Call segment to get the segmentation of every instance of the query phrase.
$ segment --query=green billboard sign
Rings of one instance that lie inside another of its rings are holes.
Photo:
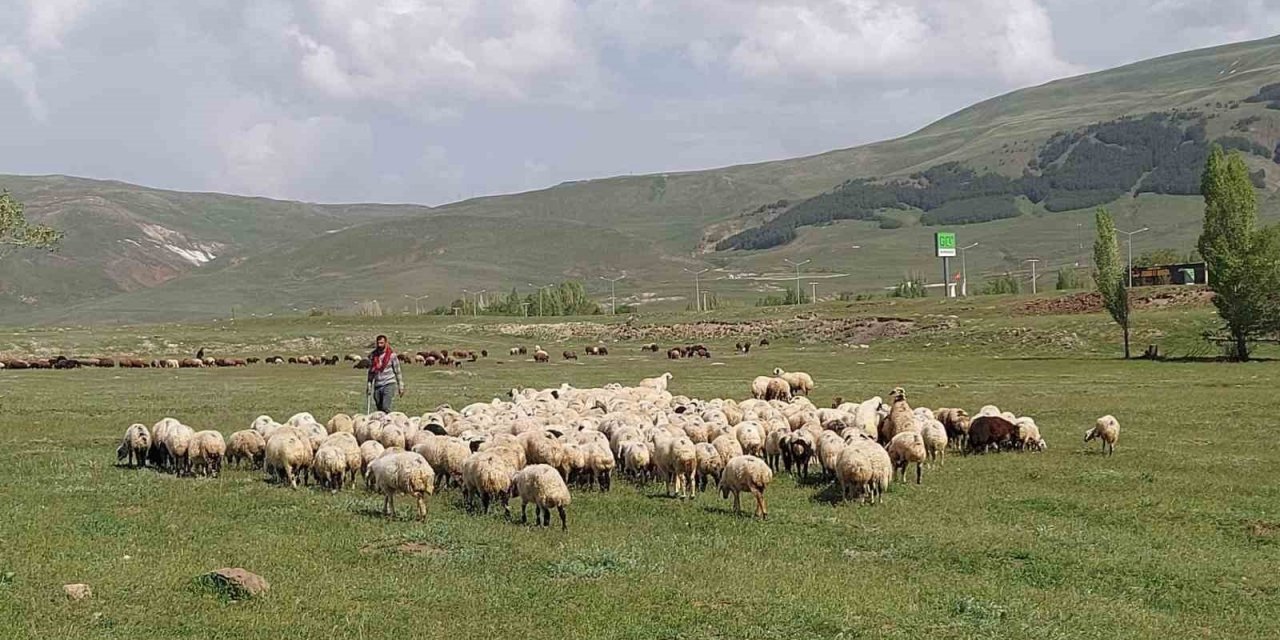
[[[956,233],[951,232],[936,232],[935,237],[936,257],[953,257],[957,255]]]

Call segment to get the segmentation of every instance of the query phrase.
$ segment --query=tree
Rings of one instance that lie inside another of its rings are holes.
[[[1144,252],[1134,260],[1133,267],[1145,267],[1178,264],[1184,262],[1185,256],[1179,254],[1177,250],[1170,248],[1161,248]]]
[[[1207,159],[1202,180],[1202,192],[1205,202],[1205,215],[1198,248],[1207,265],[1210,287],[1215,293],[1213,302],[1229,333],[1232,358],[1241,362],[1249,359],[1251,339],[1280,327],[1276,288],[1280,281],[1280,239],[1275,228],[1256,229],[1257,205],[1256,196],[1247,166],[1238,153],[1227,154],[1215,145]]]
[[[63,235],[60,231],[44,225],[33,225],[26,220],[22,204],[12,198],[7,190],[0,192],[0,257],[13,248],[40,248],[53,250]]]
[[[1096,239],[1094,245],[1095,281],[1105,307],[1113,319],[1123,329],[1124,343],[1124,358],[1130,358],[1130,307],[1123,264],[1120,258],[1119,247],[1114,222],[1110,214],[1103,208],[1098,208],[1095,215]]]
[[[1076,269],[1069,267],[1061,267],[1057,273],[1056,290],[1067,290],[1080,288],[1080,284]]]

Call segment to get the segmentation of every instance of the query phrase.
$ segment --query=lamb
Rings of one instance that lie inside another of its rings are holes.
[[[885,449],[865,434],[856,434],[848,440],[836,463],[836,475],[842,491],[842,498],[846,500],[861,499],[866,503],[873,504],[880,500],[892,477],[892,461]]]
[[[920,431],[926,450],[928,459],[932,462],[937,462],[940,466],[944,461],[945,453],[949,440],[946,430],[942,423],[936,420],[925,420]]]
[[[384,453],[385,449],[381,444],[375,440],[368,440],[360,444],[359,449],[362,461],[361,468],[364,472],[366,479],[366,485],[371,491],[373,486],[372,477],[368,474],[368,470],[371,463],[377,459]]]
[[[779,377],[786,381],[789,387],[789,391],[793,395],[807,396],[815,387],[814,381],[810,375],[804,372],[787,372],[780,368],[775,368],[773,372],[774,376]]]
[[[401,493],[411,495],[416,499],[419,520],[425,519],[428,511],[427,497],[434,493],[434,471],[422,456],[413,452],[399,452],[383,456],[373,462],[369,469],[374,480],[374,489],[384,495],[384,514],[389,518],[395,517],[394,494]]]
[[[316,450],[311,468],[311,472],[321,486],[328,487],[335,495],[343,486],[343,481],[348,469],[345,452],[339,446],[326,444]]]
[[[763,519],[767,519],[767,506],[764,493],[773,476],[772,472],[764,461],[757,457],[748,455],[744,455],[729,459],[720,477],[719,488],[722,498],[728,498],[732,493],[735,513],[740,513],[740,493],[748,490],[755,498],[756,506],[755,515]]]
[[[127,428],[116,452],[118,461],[126,461],[129,468],[145,466],[146,459],[151,446],[151,433],[144,425],[136,423]]]
[[[890,394],[891,404],[889,412],[880,422],[878,429],[878,440],[882,446],[886,446],[898,434],[917,430],[917,426],[912,409],[908,404],[905,398],[905,390],[897,386]]]
[[[546,464],[535,464],[523,469],[512,476],[510,493],[519,495],[521,499],[521,523],[527,523],[527,504],[534,503],[537,526],[550,526],[552,508],[556,509],[560,519],[563,531],[567,531],[567,521],[565,508],[571,504],[571,496],[568,487],[557,470]]]
[[[307,440],[293,431],[280,430],[267,441],[265,456],[265,467],[267,472],[288,483],[292,489],[296,489],[298,476],[301,475],[305,484],[308,471],[313,459],[314,452]]]
[[[221,433],[213,430],[204,430],[193,434],[188,450],[189,464],[193,473],[198,468],[203,475],[217,477],[220,473],[223,459],[226,453],[226,444]]]
[[[1118,440],[1120,430],[1120,426],[1116,418],[1111,415],[1105,415],[1096,421],[1095,427],[1086,432],[1084,441],[1088,442],[1094,439],[1100,439],[1102,446],[1102,450],[1109,455],[1113,455],[1116,441]]]
[[[511,517],[508,503],[510,483],[516,469],[502,451],[506,447],[497,447],[494,449],[475,453],[468,457],[463,468],[463,477],[464,499],[469,508],[474,508],[475,499],[479,499],[482,513],[487,513],[491,500],[497,499],[501,501],[506,517]]]
[[[668,383],[674,377],[669,371],[660,376],[652,378],[646,378],[641,380],[637,386],[643,388],[649,388],[661,392],[667,391]]]
[[[228,440],[226,460],[228,464],[235,464],[238,468],[246,460],[252,468],[260,467],[264,459],[266,446],[266,441],[260,433],[251,429],[246,429],[232,433]]]
[[[922,484],[922,466],[927,457],[927,452],[924,439],[920,432],[909,431],[895,435],[886,449],[896,473],[904,483],[906,468],[910,463],[916,463],[916,484]]]

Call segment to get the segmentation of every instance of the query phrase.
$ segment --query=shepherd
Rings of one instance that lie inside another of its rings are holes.
[[[372,397],[377,410],[387,413],[391,412],[394,397],[402,396],[404,392],[404,387],[399,360],[389,345],[386,335],[378,335],[376,339],[376,348],[370,353],[369,360],[367,391]]]

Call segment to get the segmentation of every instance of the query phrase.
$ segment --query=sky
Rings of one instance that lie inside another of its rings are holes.
[[[705,168],[807,155],[903,135],[981,99],[1047,81],[1164,54],[1280,34],[1280,0],[583,0],[0,0],[0,173],[79,175],[181,190],[213,191],[323,202],[411,202],[435,205],[479,195],[537,189],[568,180]]]

